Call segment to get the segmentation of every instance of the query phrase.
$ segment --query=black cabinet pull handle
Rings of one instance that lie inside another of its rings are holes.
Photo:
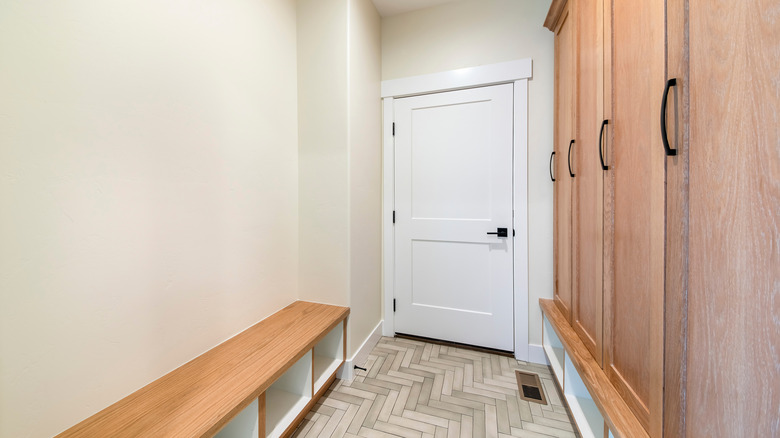
[[[571,154],[572,146],[574,145],[575,141],[573,138],[570,142],[568,152],[568,169],[571,177],[574,179],[575,175],[572,171],[571,164]]]
[[[667,156],[677,156],[677,150],[670,148],[668,139],[666,121],[666,116],[667,100],[669,91],[672,86],[676,86],[676,78],[670,78],[667,82],[664,91],[661,107],[661,133],[663,145]]]
[[[553,171],[553,160],[556,152],[554,150],[551,154],[549,167],[550,175],[552,182],[554,182],[557,180],[554,178]]]
[[[608,126],[608,120],[604,119],[601,125],[601,127],[599,137],[599,141],[598,145],[599,149],[599,155],[602,169],[604,170],[608,170],[610,166],[605,165],[602,146],[604,130],[606,126],[607,124]]]

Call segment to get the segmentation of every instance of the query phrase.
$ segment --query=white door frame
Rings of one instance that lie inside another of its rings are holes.
[[[381,82],[381,96],[383,100],[383,220],[383,297],[384,311],[383,336],[395,336],[393,306],[395,269],[394,230],[393,220],[395,175],[394,161],[393,112],[393,99],[403,97],[491,85],[514,83],[513,181],[513,227],[516,233],[514,239],[514,331],[515,359],[529,361],[528,321],[530,304],[528,300],[528,209],[527,201],[528,185],[527,153],[528,133],[528,81],[532,76],[532,60],[528,58],[520,60],[385,81]]]

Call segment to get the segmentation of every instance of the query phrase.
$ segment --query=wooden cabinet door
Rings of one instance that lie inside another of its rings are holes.
[[[688,116],[689,112],[687,63],[686,12],[688,0],[666,0],[667,79],[676,79],[676,86],[670,88],[667,101],[667,138],[671,147],[677,154],[666,158],[666,228],[664,344],[664,420],[663,431],[665,437],[684,437],[684,386],[686,354],[688,255],[689,220],[688,211]]]
[[[664,230],[665,156],[660,138],[659,117],[665,70],[664,21],[664,0],[635,2],[612,0],[612,124],[612,161],[610,171],[611,221],[607,221],[607,233],[612,233],[611,273],[608,277],[605,308],[605,373],[651,436],[660,436],[662,423],[663,369]]]
[[[778,67],[780,56],[780,7],[776,0],[754,0],[739,2],[720,0],[688,0],[689,58],[689,184],[688,323],[686,401],[684,423],[687,437],[710,436],[776,437],[780,435],[780,231],[780,75]]]
[[[574,0],[569,0],[560,15],[555,29],[555,122],[554,141],[555,161],[554,216],[555,220],[554,239],[554,300],[569,321],[571,317],[572,287],[572,178],[569,171],[569,146],[574,137],[575,53],[574,17],[571,13]]]
[[[602,363],[603,265],[603,170],[601,163],[599,138],[604,115],[604,77],[603,0],[579,0],[577,4],[577,62],[576,135],[577,143],[573,153],[573,158],[576,177],[574,181],[574,201],[575,211],[573,224],[575,237],[574,254],[574,271],[572,310],[572,326],[600,366]]]

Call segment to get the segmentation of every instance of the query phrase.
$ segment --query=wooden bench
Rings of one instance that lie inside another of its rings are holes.
[[[594,436],[598,438],[609,436],[628,438],[642,438],[650,436],[611,383],[604,372],[592,356],[553,301],[541,299],[540,304],[544,318],[543,345],[556,378],[563,391],[565,397],[582,436]]]
[[[57,437],[195,437],[228,436],[248,436],[245,427],[230,421],[236,416],[249,417],[257,436],[289,436],[333,381],[346,356],[346,320],[350,308],[297,301],[248,329],[62,433]]]

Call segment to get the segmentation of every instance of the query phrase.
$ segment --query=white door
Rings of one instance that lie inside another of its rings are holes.
[[[509,351],[513,351],[512,153],[513,137],[513,84],[502,85],[404,98],[394,100],[396,188],[395,195],[396,312],[394,320],[396,332]],[[495,234],[502,228],[507,231],[506,238]]]

